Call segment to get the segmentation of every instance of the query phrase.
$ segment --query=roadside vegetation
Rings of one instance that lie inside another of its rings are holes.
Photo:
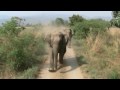
[[[71,25],[72,27],[76,32],[76,33],[73,40],[73,46],[76,53],[76,55],[78,62],[84,73],[85,73],[91,78],[98,79],[119,79],[120,77],[120,65],[119,61],[120,57],[119,58],[120,52],[120,30],[118,26],[117,28],[117,24],[113,24],[114,25],[110,26],[111,24],[109,21],[106,21],[101,19],[97,19],[87,20],[82,18],[82,21],[75,21],[76,20],[74,19],[70,19],[74,21],[71,21],[72,23],[74,22],[74,24]],[[76,18],[79,16],[73,16],[71,18]],[[79,18],[81,18],[80,16]]]
[[[108,21],[101,19],[89,19],[89,20],[79,15],[74,15],[70,17],[69,16],[69,21],[63,19],[59,17],[52,21],[51,22],[48,26],[51,26],[51,28],[49,27],[48,28],[43,25],[42,24],[32,25],[27,24],[25,27],[23,23],[26,20],[18,17],[13,17],[9,20],[4,23],[0,26],[0,78],[28,79],[32,79],[36,78],[38,74],[40,69],[40,65],[44,62],[46,53],[46,45],[44,40],[43,39],[43,34],[41,33],[44,27],[46,28],[46,30],[52,29],[59,27],[63,28],[66,27],[70,27],[75,33],[72,40],[72,46],[75,51],[77,60],[79,65],[83,72],[84,73],[89,77],[95,79],[120,79],[120,27],[120,11],[113,11],[113,18],[109,21]]]
[[[40,63],[44,60],[43,57],[43,56],[45,53],[45,47],[43,39],[41,37],[35,38],[35,33],[34,29],[36,29],[36,27],[31,28],[31,31],[30,28],[22,27],[24,26],[20,25],[22,21],[24,20],[18,17],[12,17],[11,20],[8,21],[2,24],[2,26],[0,28],[0,43],[1,41],[0,48],[0,78],[25,78],[23,79],[30,78],[35,78],[38,72]],[[28,30],[26,30],[27,28]],[[27,31],[27,33],[25,32]]]

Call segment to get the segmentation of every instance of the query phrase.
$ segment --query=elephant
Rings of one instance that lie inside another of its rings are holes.
[[[68,38],[68,46],[67,44],[68,48],[71,48],[71,40],[73,36],[75,33],[74,31],[69,28],[67,28],[63,30],[63,32]]]
[[[68,41],[68,36],[65,36],[67,35],[62,32],[53,32],[55,33],[50,33],[46,35],[48,36],[45,36],[44,41],[45,39],[48,43],[50,48],[50,54],[49,52],[50,56],[49,54],[50,58],[50,63],[49,72],[53,72],[57,71],[57,63],[58,61],[60,62],[58,63],[63,64],[63,59],[64,55],[66,52],[66,48]],[[58,59],[58,54],[59,56],[59,60]]]

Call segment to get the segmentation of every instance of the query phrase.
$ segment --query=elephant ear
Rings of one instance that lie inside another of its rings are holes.
[[[65,34],[64,34],[66,46],[68,43],[69,37]]]

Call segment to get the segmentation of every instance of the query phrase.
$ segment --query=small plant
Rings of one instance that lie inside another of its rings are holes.
[[[37,77],[38,71],[39,70],[38,66],[34,67],[33,67],[26,70],[21,74],[19,75],[21,76],[17,76],[16,79],[35,79]]]
[[[109,74],[108,72],[108,79],[120,79],[120,75],[116,70],[112,70]]]

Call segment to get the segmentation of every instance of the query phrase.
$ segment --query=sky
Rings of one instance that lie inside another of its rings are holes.
[[[55,14],[70,15],[77,14],[92,18],[97,17],[112,17],[111,13],[112,15],[112,12],[110,11],[0,11],[0,16],[11,16],[9,17],[14,16],[21,16],[19,17],[28,16],[33,16],[42,15],[49,14],[47,15],[51,14],[49,15]]]

